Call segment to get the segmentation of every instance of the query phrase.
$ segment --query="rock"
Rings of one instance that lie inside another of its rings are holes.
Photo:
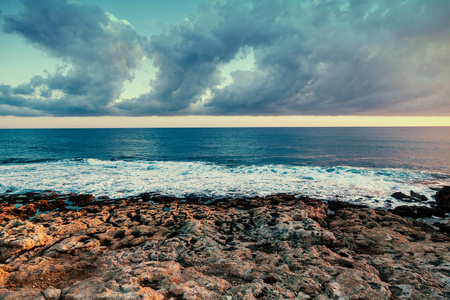
[[[281,194],[263,198],[241,199],[205,205],[198,199],[190,199],[186,202],[170,197],[159,197],[157,201],[146,202],[132,197],[118,201],[110,200],[90,202],[80,210],[59,210],[39,215],[30,221],[17,219],[17,210],[9,205],[0,206],[5,224],[0,230],[0,251],[3,259],[0,263],[0,299],[241,299],[352,299],[365,298],[384,299],[408,296],[418,299],[446,299],[450,277],[449,237],[445,234],[449,224],[446,219],[431,220],[440,224],[412,222],[393,213],[341,202],[324,202],[304,197],[298,198]],[[41,195],[33,194],[22,198],[31,203],[24,204],[24,212],[34,206],[33,196],[44,206],[51,203]],[[400,207],[397,211],[423,215],[430,210],[419,207]]]
[[[65,300],[104,299],[124,299],[161,300],[165,299],[165,297],[151,288],[149,287],[143,287],[136,283],[129,283],[121,282],[121,284],[114,280],[109,280],[105,281],[100,278],[93,278],[74,285],[69,288],[67,288],[63,291]]]
[[[439,209],[431,208],[423,206],[414,206],[402,205],[404,206],[399,206],[394,209],[388,211],[403,217],[420,218],[425,218],[433,216],[441,217],[445,217],[445,213],[443,210]]]
[[[426,201],[429,199],[426,196],[415,192],[411,190],[410,193],[411,198],[415,201],[417,202],[421,202]]]
[[[437,207],[444,210],[448,212],[450,212],[450,186],[446,186],[444,187],[436,193],[435,198],[437,203]]]
[[[42,294],[46,300],[59,300],[61,296],[61,290],[59,289],[57,289],[50,287],[45,290],[42,291]]]
[[[351,294],[357,294],[360,299],[388,299],[392,297],[391,292],[389,289],[389,284],[381,280],[376,272],[366,272],[356,269],[348,269],[337,276],[336,281],[330,282],[331,291],[329,294],[333,295],[335,299],[347,298],[344,296]]]
[[[54,239],[49,235],[47,234],[47,230],[42,225],[38,225],[28,221],[23,221],[16,219],[6,224],[6,226],[0,230],[0,262],[4,261],[10,257],[23,251],[28,250],[51,243]]]
[[[30,288],[25,288],[18,291],[14,291],[14,292],[6,290],[1,290],[0,288],[0,299],[5,300],[20,300],[24,299],[35,300],[46,300],[39,290]]]
[[[84,206],[90,203],[94,200],[95,197],[93,195],[89,194],[81,194],[79,195],[74,195],[69,197],[69,201],[70,201],[76,205],[79,206]]]
[[[392,194],[391,197],[396,198],[394,199],[401,200],[408,199],[411,197],[407,195],[402,192],[396,192]]]
[[[297,295],[296,299],[304,300],[308,300],[312,298],[308,295],[300,291],[300,292],[297,293]]]
[[[142,198],[144,201],[150,201],[148,200],[152,199],[152,194],[148,193],[141,193],[138,197]]]

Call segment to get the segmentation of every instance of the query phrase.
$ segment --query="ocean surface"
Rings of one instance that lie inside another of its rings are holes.
[[[387,208],[405,204],[389,196],[394,192],[400,191],[409,194],[410,190],[424,194],[431,200],[435,192],[432,188],[450,184],[450,127],[418,127],[414,128],[205,128],[161,129],[0,129],[0,193],[22,193],[32,191],[53,190],[60,193],[87,193],[114,198],[126,197],[146,192],[152,192],[164,195],[214,197],[212,198],[264,196],[277,193],[287,193],[310,196],[323,199],[335,199]]]

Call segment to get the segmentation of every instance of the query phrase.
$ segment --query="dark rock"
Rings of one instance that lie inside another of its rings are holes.
[[[69,201],[70,201],[79,206],[83,206],[88,204],[94,200],[94,196],[90,194],[81,194],[79,195],[74,195],[69,197]]]
[[[437,207],[446,211],[450,211],[450,186],[446,186],[444,187],[436,193],[435,198],[437,203]]]
[[[429,199],[426,196],[415,192],[411,190],[410,192],[411,198],[419,202],[426,201]]]
[[[295,200],[295,197],[292,195],[281,193],[282,194],[271,195],[267,196],[263,199],[268,200],[269,200],[271,205],[278,205],[282,202],[287,202]]]
[[[142,198],[144,201],[147,201],[153,198],[152,195],[153,194],[147,193],[141,193],[138,197]]]
[[[270,200],[268,201],[274,200],[278,200],[280,202],[288,200],[292,200],[296,198],[292,195],[287,194],[283,193],[279,193],[281,194],[271,195],[269,195],[265,197],[265,200]]]
[[[329,201],[328,204],[329,209],[333,211],[338,211],[342,209],[349,208],[367,208],[367,206],[366,205],[362,205],[354,204],[346,202],[340,201]]]
[[[396,192],[392,194],[391,197],[392,197],[399,200],[404,200],[406,198],[410,198],[410,197],[402,192]]]
[[[450,234],[450,224],[446,223],[442,224],[443,223],[435,223],[434,225],[440,229],[440,231],[444,232],[448,234]]]
[[[443,210],[439,209],[431,208],[423,206],[414,206],[402,205],[404,206],[399,206],[394,209],[390,210],[389,211],[395,214],[403,217],[422,218],[434,216],[443,217],[445,216],[445,212]]]

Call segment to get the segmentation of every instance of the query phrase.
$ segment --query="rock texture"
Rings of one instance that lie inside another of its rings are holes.
[[[0,205],[0,299],[225,299],[450,299],[450,239],[443,228],[407,220],[392,213],[339,202],[325,203],[321,201],[284,195],[201,204],[195,199],[164,198],[145,195],[114,202],[110,200],[99,202],[85,196],[74,198],[67,197],[67,201],[77,201],[83,204],[82,210],[67,210],[55,195],[48,193],[48,199],[41,197],[18,208],[8,202]],[[48,209],[47,213],[35,214]]]

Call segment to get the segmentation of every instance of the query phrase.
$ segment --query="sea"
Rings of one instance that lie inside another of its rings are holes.
[[[411,190],[426,196],[430,200],[424,205],[431,205],[437,188],[450,184],[450,127],[425,127],[375,128],[153,128],[97,129],[0,129],[0,193],[13,193],[17,194],[50,190],[60,193],[89,193],[97,197],[106,196],[115,199],[147,193],[181,197],[199,197],[203,199],[234,198],[247,198],[282,193],[313,197],[325,200],[339,200],[381,208],[391,208],[405,203],[390,196],[395,192],[409,194]]]

